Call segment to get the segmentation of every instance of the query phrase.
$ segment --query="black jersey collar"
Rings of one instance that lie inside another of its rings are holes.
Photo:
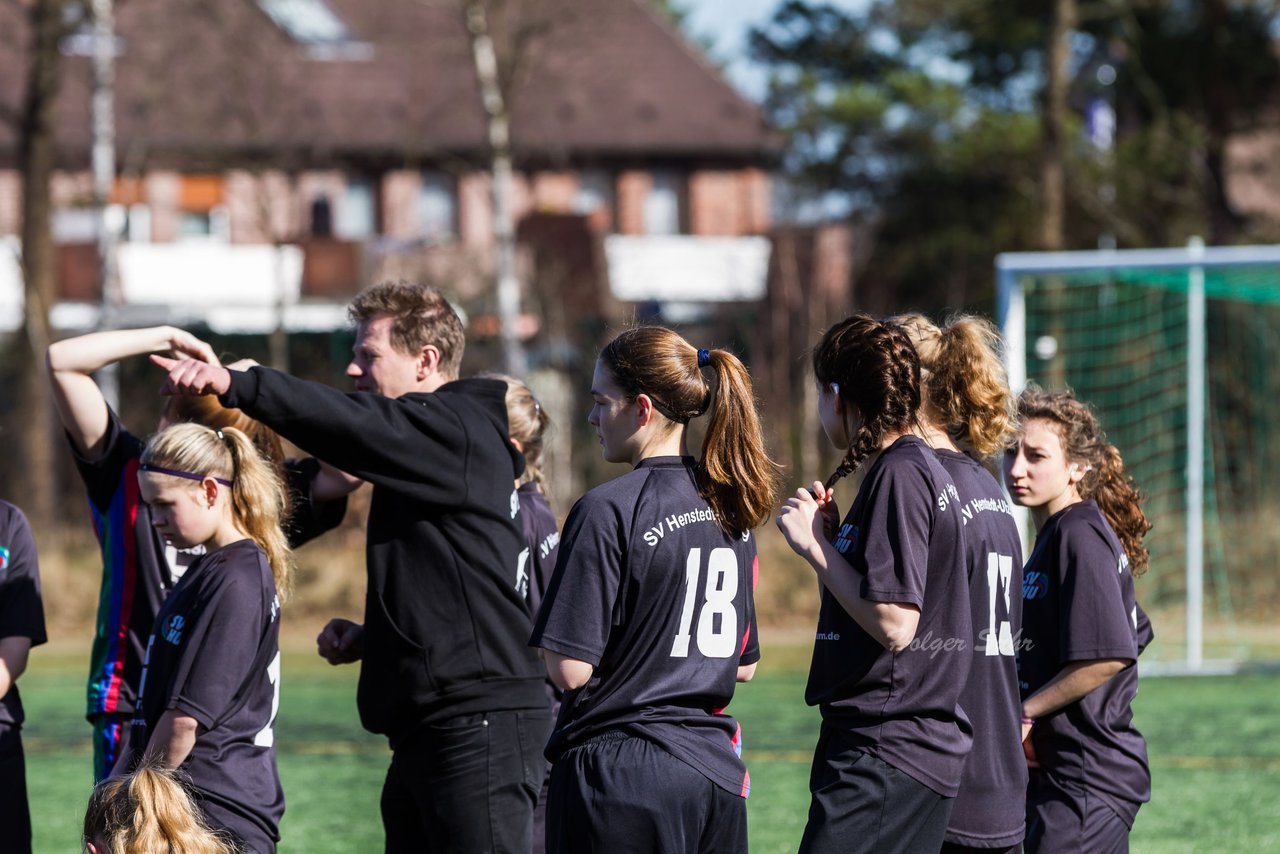
[[[635,469],[660,467],[673,468],[679,467],[686,468],[690,468],[696,464],[696,458],[689,456],[680,456],[673,455],[669,456],[656,456],[645,458],[636,464]]]

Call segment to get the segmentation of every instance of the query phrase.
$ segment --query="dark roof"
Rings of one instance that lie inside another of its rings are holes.
[[[364,49],[322,60],[309,56],[251,0],[131,0],[118,4],[117,27],[125,48],[117,63],[117,151],[125,167],[173,159],[187,166],[204,159],[214,166],[257,155],[266,163],[288,152],[309,165],[328,159],[390,159],[408,163],[450,155],[470,156],[486,149],[486,127],[460,0],[327,0]],[[506,18],[492,21],[496,42],[505,55],[513,41],[527,45],[513,88],[513,142],[519,154],[557,159],[691,157],[762,161],[775,157],[779,144],[757,108],[742,97],[644,0],[508,0]],[[68,56],[57,134],[64,158],[87,162],[90,138],[88,60]],[[19,104],[22,58],[15,48],[14,4],[0,4],[0,104]],[[0,124],[0,151],[13,151],[13,130]]]

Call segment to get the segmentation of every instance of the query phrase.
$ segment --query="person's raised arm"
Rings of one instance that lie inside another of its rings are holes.
[[[317,502],[330,502],[343,498],[363,485],[364,481],[322,461],[317,460],[320,468],[311,485],[311,499]],[[228,370],[245,371],[260,364],[255,359],[243,358],[225,365]]]
[[[161,392],[168,395],[219,395],[224,405],[238,408],[271,428],[310,455],[362,480],[386,487],[417,500],[446,504],[456,503],[467,488],[465,449],[474,441],[474,431],[484,426],[468,423],[461,414],[437,395],[424,394],[412,403],[366,392],[346,393],[321,383],[303,380],[270,368],[257,367],[239,373],[189,360],[178,360],[152,355],[152,362],[169,373]]]
[[[80,453],[93,459],[106,434],[109,422],[105,398],[91,375],[96,371],[127,357],[169,350],[212,365],[219,362],[210,346],[189,333],[171,326],[104,331],[55,342],[47,349],[46,362],[54,393],[54,400],[62,423]]]

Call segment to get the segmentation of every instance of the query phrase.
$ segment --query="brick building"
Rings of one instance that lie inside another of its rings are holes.
[[[475,300],[481,315],[492,268],[493,220],[486,123],[470,45],[459,0],[132,0],[117,7],[116,108],[118,177],[111,201],[123,234],[121,277],[126,301],[159,298],[135,282],[138,267],[191,264],[177,247],[201,245],[202,258],[215,258],[208,246],[298,245],[304,258],[300,281],[287,287],[287,300],[341,302],[367,281],[392,274],[447,281],[463,301]],[[548,240],[539,217],[574,217],[596,247],[587,272],[596,277],[600,299],[577,309],[610,315],[609,272],[627,258],[646,257],[651,263],[622,277],[657,276],[714,301],[723,289],[759,294],[768,251],[752,241],[770,230],[770,175],[780,147],[757,108],[739,95],[647,0],[523,0],[494,6],[490,24],[506,76],[516,168],[515,207],[525,240]],[[57,135],[60,170],[54,182],[61,296],[91,305],[99,299],[90,153],[88,27],[64,40],[65,68]],[[0,105],[19,106],[23,71],[21,15],[5,4],[0,18]],[[21,223],[15,128],[0,121],[0,236],[16,234]],[[524,252],[525,288],[536,287],[539,245]],[[264,279],[255,292],[272,292],[270,263],[235,267]],[[679,278],[691,256],[703,274],[695,284]],[[729,282],[744,268],[752,270],[750,288]]]

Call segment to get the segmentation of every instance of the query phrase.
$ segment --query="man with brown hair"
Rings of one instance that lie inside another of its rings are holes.
[[[357,702],[365,728],[388,736],[393,755],[381,798],[387,851],[526,852],[532,844],[532,814],[544,767],[541,752],[550,729],[540,663],[526,643],[533,626],[516,583],[523,540],[514,485],[524,461],[509,441],[504,382],[484,379],[457,380],[464,344],[462,322],[437,289],[405,282],[376,285],[358,295],[349,311],[358,333],[348,371],[358,391],[348,394],[262,367],[236,373],[193,360],[152,359],[170,372],[168,394],[219,394],[225,404],[242,408],[305,450],[374,485],[367,535],[368,585],[364,623],[332,619],[318,637],[319,653],[334,665],[362,660]]]

